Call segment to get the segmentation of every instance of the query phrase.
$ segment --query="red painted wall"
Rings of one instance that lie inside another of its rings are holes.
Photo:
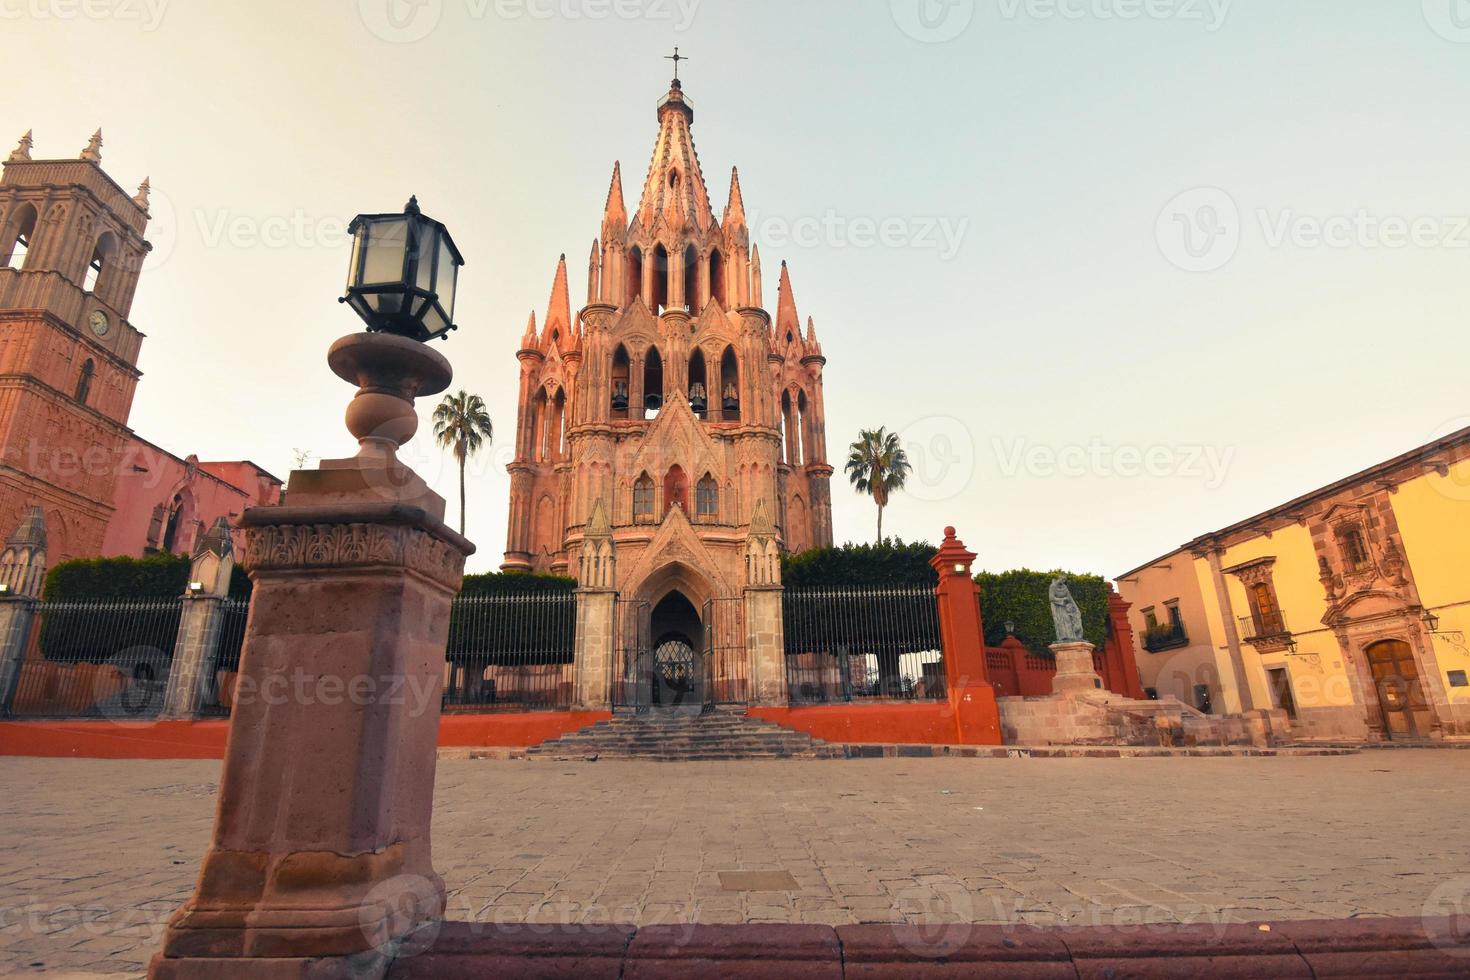
[[[113,723],[105,721],[66,722],[62,721],[0,722],[0,756],[63,757],[118,759],[223,759],[229,724],[227,720]],[[438,744],[442,747],[528,747],[610,718],[611,712],[556,712],[442,716]]]
[[[805,707],[750,707],[749,715],[828,741],[843,743],[917,744],[957,744],[955,717],[947,702],[909,703],[879,703]]]

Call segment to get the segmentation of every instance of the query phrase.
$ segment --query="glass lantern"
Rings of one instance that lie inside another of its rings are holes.
[[[444,225],[421,214],[416,198],[411,198],[401,214],[358,214],[349,227],[353,243],[346,294],[340,301],[349,304],[372,332],[386,332],[423,342],[439,338],[457,328],[453,321],[458,270],[465,263]]]

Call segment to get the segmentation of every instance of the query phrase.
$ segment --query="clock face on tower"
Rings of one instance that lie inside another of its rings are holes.
[[[106,313],[101,310],[94,310],[90,317],[90,326],[97,337],[101,338],[105,338],[110,331],[110,322]]]

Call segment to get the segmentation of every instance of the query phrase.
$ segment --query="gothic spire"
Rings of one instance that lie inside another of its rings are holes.
[[[783,340],[785,334],[800,335],[800,324],[786,262],[782,261],[778,293],[778,302],[776,320],[776,332]]]
[[[806,341],[808,345],[816,345],[816,334],[813,317],[809,316],[807,323]]]
[[[133,199],[134,203],[138,205],[143,211],[148,211],[150,198],[151,188],[150,179],[145,177],[138,190],[137,194]]]
[[[558,330],[564,338],[560,345],[564,350],[572,332],[566,258],[563,252],[559,260],[551,292],[543,334],[549,336]]]
[[[587,301],[589,305],[598,302],[598,286],[600,255],[600,243],[595,237],[592,242],[588,271],[588,297]]]
[[[761,264],[758,245],[752,245],[751,272],[751,304],[757,308],[764,308]]]
[[[745,225],[745,214],[742,195],[737,167],[732,167],[732,171],[728,203],[722,216],[721,222],[724,229]]]
[[[31,151],[34,144],[33,139],[33,131],[28,129],[21,139],[17,147],[10,154],[7,162],[20,162],[32,160]]]
[[[81,160],[97,163],[101,162],[101,148],[103,144],[102,130],[99,127],[95,132],[82,152],[80,156]]]
[[[605,207],[602,236],[605,241],[622,241],[628,226],[628,216],[624,202],[620,169],[620,162],[615,161],[614,168]]]
[[[650,230],[656,227],[661,216],[675,228],[692,227],[707,231],[714,222],[707,189],[690,131],[694,114],[682,91],[682,86],[676,79],[658,109],[660,129],[638,210],[638,217],[643,227]]]
[[[536,313],[533,309],[530,313],[527,326],[523,334],[521,346],[523,350],[531,350],[535,348],[537,343],[537,332]]]

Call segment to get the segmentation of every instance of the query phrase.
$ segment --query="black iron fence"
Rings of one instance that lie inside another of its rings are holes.
[[[161,712],[174,652],[182,606],[181,598],[120,601],[102,600],[41,602],[37,607],[37,615],[9,710],[11,716],[134,719],[154,718]]]
[[[783,594],[786,669],[790,701],[805,704],[868,699],[904,700],[941,699],[945,696],[943,653],[939,629],[937,599],[933,589],[922,587],[861,588],[789,590]]]
[[[446,660],[444,703],[447,710],[483,711],[569,708],[573,703],[576,600],[573,593],[458,597],[452,605]]]

